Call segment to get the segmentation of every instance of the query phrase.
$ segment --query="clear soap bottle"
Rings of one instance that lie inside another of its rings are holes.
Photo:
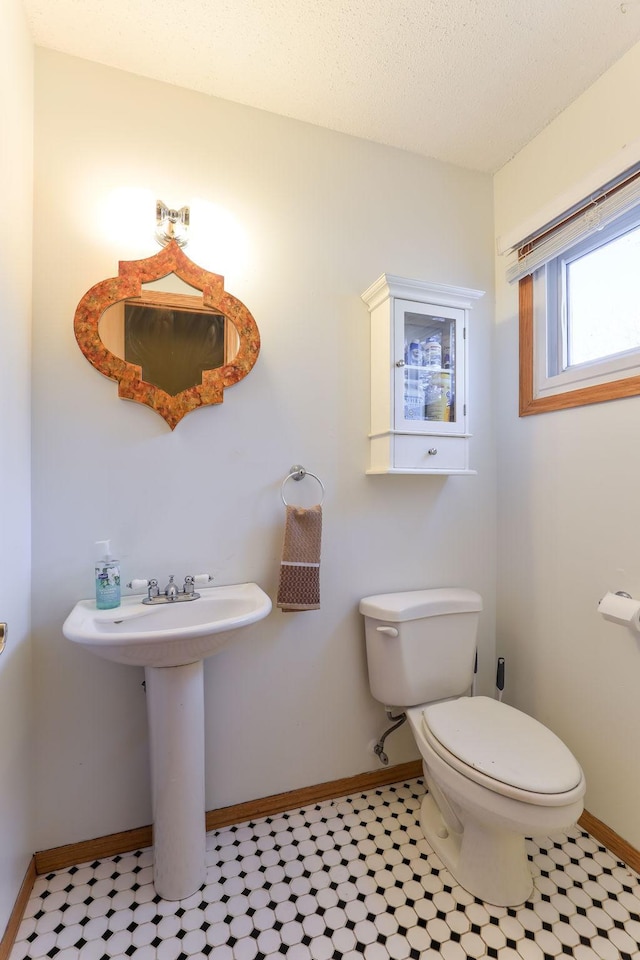
[[[119,561],[112,557],[110,549],[110,540],[105,540],[95,542],[104,547],[104,556],[95,562],[95,568],[96,608],[105,610],[119,607],[121,602],[120,573]]]

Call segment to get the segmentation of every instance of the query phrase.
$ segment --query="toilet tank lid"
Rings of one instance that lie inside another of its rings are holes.
[[[362,614],[374,618],[394,622],[401,622],[428,617],[459,613],[478,612],[482,611],[482,598],[477,592],[463,588],[437,588],[422,590],[383,594],[367,597],[361,600],[359,609]]]

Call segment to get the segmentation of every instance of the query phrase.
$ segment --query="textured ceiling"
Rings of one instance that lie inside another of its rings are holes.
[[[346,133],[482,171],[495,171],[640,39],[640,0],[530,0],[529,4],[508,0],[24,0],[34,40],[38,45]]]

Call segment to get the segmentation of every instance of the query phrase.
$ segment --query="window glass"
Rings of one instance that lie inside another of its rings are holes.
[[[403,368],[403,412],[405,421],[431,421],[456,422],[455,348],[456,320],[451,318],[438,317],[425,313],[417,314],[404,310],[404,349],[405,363]]]
[[[597,360],[640,347],[640,225],[571,260],[565,257],[566,323],[566,359],[565,368]]]

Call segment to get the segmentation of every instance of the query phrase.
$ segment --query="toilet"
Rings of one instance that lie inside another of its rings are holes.
[[[470,696],[476,650],[476,633],[483,600],[475,591],[459,588],[441,588],[370,596],[360,602],[360,612],[364,615],[369,682],[372,695],[386,706],[403,709],[422,757],[427,792],[421,804],[420,823],[426,839],[457,882],[473,895],[488,903],[507,907],[523,903],[532,893],[533,881],[526,854],[525,837],[545,836],[571,828],[582,813],[585,781],[580,765],[563,742],[540,722],[500,701],[482,696]]]

